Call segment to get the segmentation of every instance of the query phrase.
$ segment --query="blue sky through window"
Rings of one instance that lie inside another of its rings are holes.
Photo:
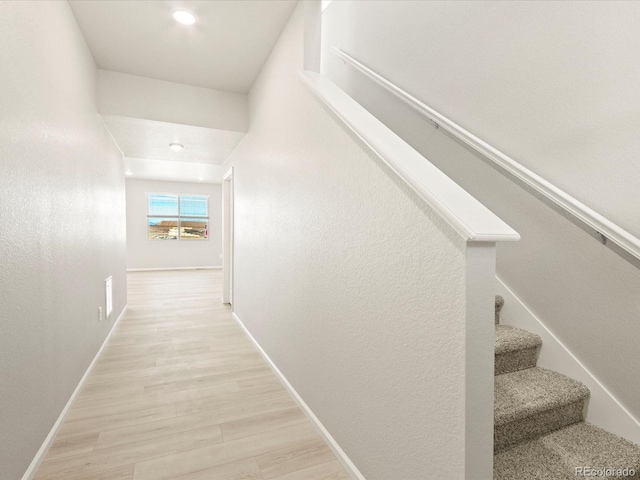
[[[208,197],[199,195],[181,195],[178,203],[178,195],[164,194],[148,194],[148,216],[175,216],[208,217]]]
[[[190,195],[180,195],[180,216],[193,216],[208,217],[208,197],[204,196]]]
[[[160,194],[148,194],[148,215],[153,216],[178,216],[178,195]]]

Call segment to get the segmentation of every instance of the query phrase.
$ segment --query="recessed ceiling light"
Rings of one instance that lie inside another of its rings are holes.
[[[172,150],[177,151],[179,151],[183,149],[185,147],[181,144],[177,143],[170,143],[169,146]]]
[[[201,175],[199,178],[199,181],[203,181],[204,179]]]
[[[181,10],[173,12],[173,18],[178,22],[185,25],[192,25],[194,24],[196,20],[195,16],[191,13],[187,11]]]
[[[127,176],[131,176],[132,174],[132,172],[130,171],[126,171],[125,174]]]

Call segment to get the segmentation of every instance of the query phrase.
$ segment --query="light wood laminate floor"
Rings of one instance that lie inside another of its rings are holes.
[[[349,476],[234,320],[229,307],[221,304],[222,275],[220,270],[137,272],[128,274],[128,308],[58,434],[35,478],[39,480],[159,480],[163,479],[208,480],[272,479],[277,480],[345,480]]]

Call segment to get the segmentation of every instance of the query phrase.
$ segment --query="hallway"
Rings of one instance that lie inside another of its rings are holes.
[[[128,308],[113,334],[36,475],[36,479],[95,480],[223,479],[336,480],[349,478],[338,461],[232,317],[230,308],[220,303],[222,284],[222,270],[138,272],[128,274]]]

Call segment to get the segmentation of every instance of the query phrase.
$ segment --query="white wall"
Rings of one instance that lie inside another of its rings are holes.
[[[640,3],[609,1],[582,2],[575,1],[515,2],[472,1],[448,2],[341,1],[332,3],[324,12],[325,40],[345,51],[454,121],[634,234],[640,237],[640,218],[636,207],[640,202],[640,163],[636,159],[640,146],[640,116],[637,110],[640,99],[640,42],[635,41],[640,13]],[[333,60],[333,65],[343,65],[339,60]],[[332,67],[332,76],[339,71]]]
[[[225,130],[243,132],[248,129],[248,112],[247,99],[245,95],[198,87],[104,70],[99,70],[98,83],[98,103],[100,113],[114,115]]]
[[[127,269],[222,266],[221,197],[221,184],[154,181],[148,180],[126,179],[127,244]],[[201,241],[152,241],[148,239],[147,216],[147,193],[200,194],[209,196],[209,239]]]
[[[296,10],[250,93],[251,128],[224,167],[234,166],[235,215],[234,311],[367,479],[415,480],[432,471],[445,478],[462,478],[465,473],[464,351],[465,245],[413,192],[315,100],[297,75],[303,64],[303,3]]]
[[[640,271],[505,177],[387,93],[326,52],[328,45],[336,45],[449,117],[637,235],[640,231],[638,176],[640,165],[634,157],[640,146],[638,131],[640,117],[632,111],[638,104],[640,69],[639,43],[628,40],[635,37],[640,4],[608,2],[332,2],[323,15],[324,69],[350,94],[523,236],[521,242],[498,246],[498,275],[634,415],[640,419],[640,352],[634,339],[640,338]]]
[[[0,2],[0,132],[0,326],[0,480],[15,480],[22,477],[126,303],[124,172],[120,154],[106,132],[97,113],[96,96],[97,70],[67,2]],[[97,308],[105,305],[104,279],[113,275],[114,312],[108,320],[98,321]]]

